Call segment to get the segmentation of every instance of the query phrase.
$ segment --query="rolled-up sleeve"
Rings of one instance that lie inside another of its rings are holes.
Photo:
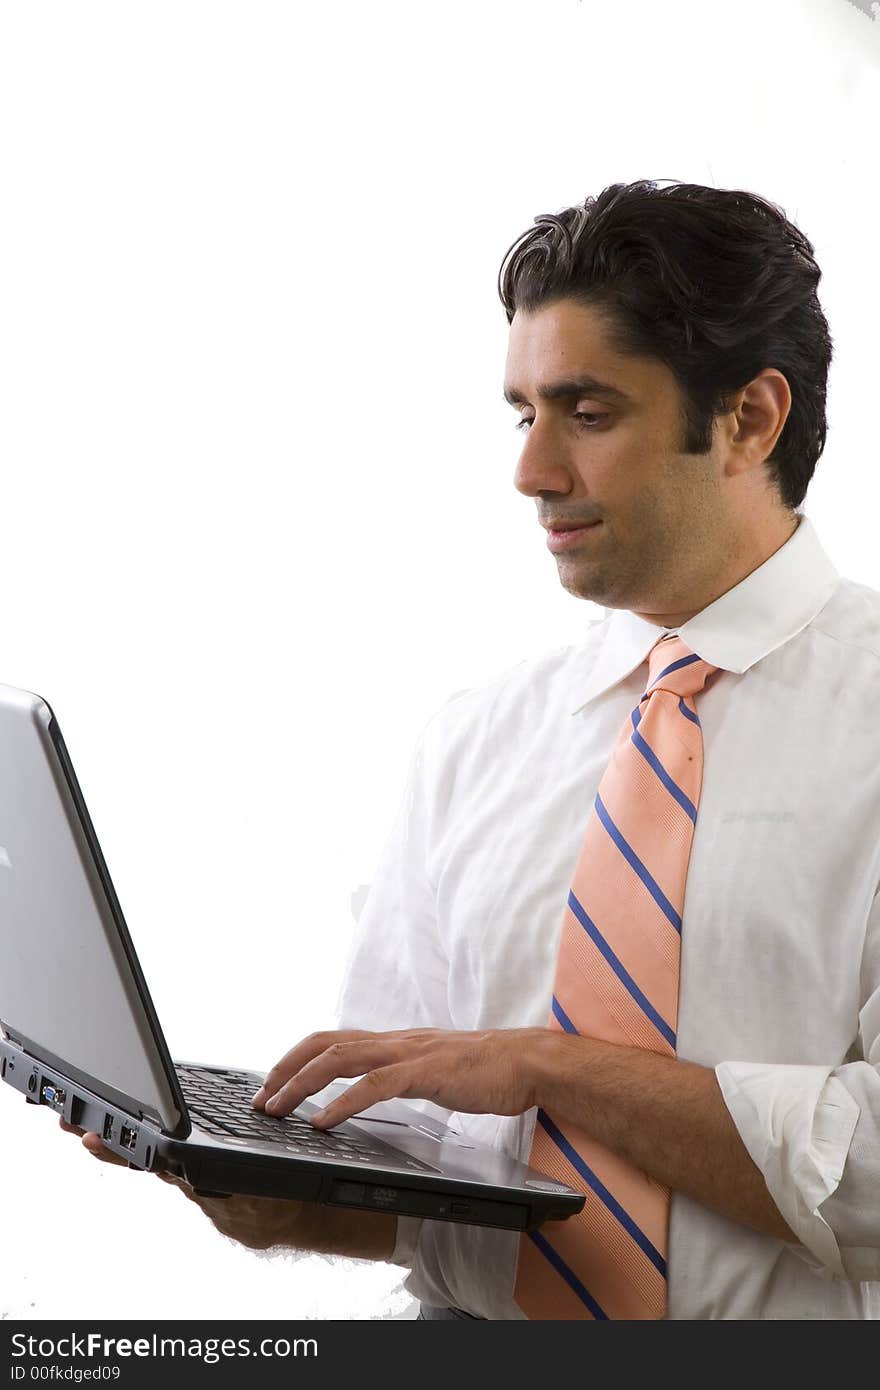
[[[880,893],[878,889],[868,923],[860,979],[861,999],[858,1033],[846,1060],[837,1066],[781,1065],[724,1061],[715,1070],[724,1099],[749,1154],[762,1173],[772,1198],[801,1244],[795,1248],[809,1264],[829,1277],[859,1282],[880,1279],[880,987]]]
[[[429,839],[432,826],[432,755],[435,714],[421,730],[411,757],[403,794],[356,925],[336,1008],[336,1027],[387,1031],[417,1027],[452,1028],[448,1002],[448,963],[438,935],[435,896],[427,871]],[[421,1218],[398,1217],[397,1242],[390,1261],[411,1267],[422,1223]],[[408,1103],[446,1122],[450,1113],[427,1101],[413,1100]]]

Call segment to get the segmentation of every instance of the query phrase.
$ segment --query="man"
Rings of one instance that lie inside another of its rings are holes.
[[[254,1247],[284,1244],[411,1265],[407,1284],[428,1317],[539,1318],[880,1317],[880,904],[880,777],[871,700],[880,674],[880,595],[837,574],[800,506],[825,441],[825,391],[832,341],[815,292],[820,276],[809,241],[772,205],[748,193],[645,182],[614,186],[557,216],[540,218],[506,255],[498,285],[510,326],[504,389],[525,435],[514,484],[536,504],[565,589],[608,609],[579,644],[546,653],[446,702],[421,732],[401,807],[358,924],[334,1029],[299,1042],[270,1073],[254,1104],[283,1115],[336,1077],[361,1077],[323,1113],[325,1127],[391,1095],[437,1106],[458,1128],[561,1176],[588,1196],[582,1216],[519,1233],[261,1199],[197,1200],[219,1229]]]

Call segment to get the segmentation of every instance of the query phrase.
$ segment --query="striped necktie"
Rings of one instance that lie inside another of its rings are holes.
[[[548,1027],[675,1056],[682,915],[687,872],[702,781],[703,744],[694,698],[717,668],[694,654],[676,634],[660,639],[649,654],[649,685],[622,728],[598,788],[565,910]],[[514,1299],[530,1319],[655,1319],[666,1314],[669,1190],[600,1145],[577,1126],[538,1109],[529,1165],[585,1193],[586,1201],[581,1213],[521,1235]]]

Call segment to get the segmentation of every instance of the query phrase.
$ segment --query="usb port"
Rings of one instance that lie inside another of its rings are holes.
[[[113,1115],[106,1113],[103,1128],[103,1138],[108,1141],[112,1140],[113,1134],[114,1119]]]
[[[135,1129],[131,1127],[123,1125],[121,1128],[120,1139],[120,1146],[128,1150],[135,1150],[137,1139],[137,1134]]]

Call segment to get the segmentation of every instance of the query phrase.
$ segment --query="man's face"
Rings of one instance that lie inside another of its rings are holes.
[[[714,451],[698,456],[681,453],[684,431],[681,391],[671,371],[656,359],[624,357],[612,351],[600,311],[567,298],[529,313],[517,311],[511,324],[505,373],[505,392],[519,414],[525,439],[513,482],[519,491],[536,499],[538,520],[545,525],[600,522],[555,552],[560,581],[570,593],[610,608],[626,608],[649,615],[685,611],[714,568],[725,564],[724,510],[721,483],[724,467]],[[590,377],[596,384],[578,385]]]

